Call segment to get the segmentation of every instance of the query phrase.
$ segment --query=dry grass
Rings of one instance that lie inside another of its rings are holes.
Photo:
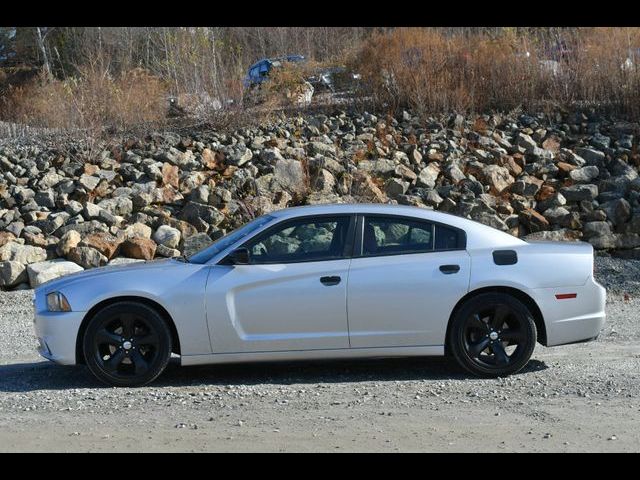
[[[604,107],[637,116],[639,107],[640,58],[631,56],[632,63],[625,64],[630,53],[640,48],[640,28],[593,28],[575,29],[563,35],[567,51],[564,55],[553,49],[548,41],[534,35],[507,30],[500,36],[493,37],[486,35],[448,36],[432,29],[402,28],[371,36],[351,59],[351,66],[363,75],[365,94],[370,95],[377,106],[393,111],[408,107],[422,114],[447,111],[465,111],[511,110],[517,107],[536,109],[545,104],[568,107],[581,103]]]
[[[121,131],[131,126],[160,122],[166,117],[167,103],[166,90],[161,80],[142,69],[135,69],[114,77],[106,70],[94,66],[82,68],[80,76],[64,80],[50,79],[42,76],[20,87],[13,88],[5,98],[3,108],[3,116],[13,121],[41,127],[94,130],[113,129]]]
[[[180,97],[202,122],[217,128],[228,129],[270,120],[275,112],[299,107],[297,100],[305,79],[322,67],[344,64],[362,75],[362,82],[352,106],[390,113],[407,108],[422,116],[443,112],[474,112],[553,109],[587,106],[640,118],[640,28],[599,28],[557,29],[550,36],[547,29],[523,29],[466,30],[459,35],[445,29],[423,28],[399,28],[371,34],[358,45],[347,43],[342,54],[324,62],[289,63],[272,71],[269,79],[247,103],[250,109],[240,106],[243,95],[242,78],[246,71],[241,57],[219,58],[226,51],[218,36],[199,30],[165,31],[155,47],[166,54],[156,52],[148,70],[123,65],[104,52],[86,58],[65,78],[24,77],[24,81],[12,80],[17,75],[0,71],[0,120],[50,128],[91,130],[96,132],[140,130],[151,124],[157,126],[165,121],[169,92]],[[552,46],[561,37],[568,51],[561,55]],[[224,99],[234,99],[235,103],[228,105]],[[130,53],[141,55],[136,46]]]

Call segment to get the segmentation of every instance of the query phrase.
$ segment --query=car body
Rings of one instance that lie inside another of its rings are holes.
[[[35,292],[35,326],[42,356],[55,362],[69,365],[86,362],[82,344],[88,323],[102,309],[118,301],[142,303],[157,312],[171,329],[172,351],[180,355],[181,365],[252,361],[366,357],[443,355],[448,349],[453,321],[468,302],[484,305],[497,295],[517,303],[534,330],[531,351],[536,342],[551,346],[595,339],[605,322],[605,289],[593,279],[593,246],[580,242],[528,242],[471,220],[414,206],[343,204],[298,207],[276,211],[256,219],[183,262],[174,259],[95,269],[63,277],[41,285]],[[52,311],[47,302],[60,293],[71,311]],[[476,342],[478,332],[470,334]]]
[[[250,66],[243,82],[245,88],[247,88],[259,85],[268,79],[269,73],[272,69],[281,67],[285,62],[296,63],[300,63],[306,60],[304,56],[300,55],[286,55],[286,56],[271,58],[264,58],[256,62]]]

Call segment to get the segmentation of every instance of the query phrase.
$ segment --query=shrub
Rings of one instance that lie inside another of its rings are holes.
[[[351,67],[362,74],[364,93],[375,105],[392,111],[408,107],[422,114],[446,111],[465,111],[510,110],[517,107],[535,109],[548,104],[569,107],[584,103],[635,115],[639,115],[640,55],[640,30],[633,28],[588,28],[567,30],[561,37],[568,51],[560,52],[558,39],[550,41],[541,34],[506,29],[499,35],[491,36],[485,33],[473,33],[466,35],[449,35],[434,29],[400,28],[370,36],[351,60]]]
[[[53,79],[41,76],[23,86],[10,89],[3,106],[4,118],[13,121],[27,123],[34,126],[68,129],[87,129],[100,130],[104,128],[122,130],[132,126],[148,123],[157,123],[164,119],[167,107],[166,91],[161,80],[142,69],[135,69],[114,77],[103,69],[89,67],[81,69],[79,76],[61,80]]]

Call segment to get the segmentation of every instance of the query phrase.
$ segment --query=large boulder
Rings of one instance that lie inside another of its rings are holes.
[[[151,260],[154,258],[156,251],[156,243],[150,239],[138,237],[130,238],[124,241],[121,248],[122,253],[127,257],[131,258],[147,260]]]
[[[78,246],[71,249],[67,257],[69,260],[85,268],[95,268],[106,265],[108,259],[97,250],[91,247],[85,246]]]
[[[151,227],[148,226],[141,222],[137,222],[131,225],[130,225],[124,229],[124,237],[127,238],[141,237],[144,238],[151,238],[152,231]]]
[[[598,177],[599,173],[598,167],[594,165],[590,165],[578,169],[574,169],[569,172],[569,177],[574,181],[580,183],[588,183],[594,179]]]
[[[594,200],[598,195],[598,186],[591,184],[578,184],[572,186],[566,187],[561,189],[561,192],[568,202],[578,202],[584,200]]]
[[[20,262],[12,261],[4,261],[0,263],[0,286],[9,288],[25,282],[28,280],[28,276],[26,266]]]
[[[171,249],[175,249],[179,246],[181,238],[181,232],[177,229],[167,225],[161,225],[156,231],[153,235],[152,239],[159,245],[162,245]]]
[[[435,187],[436,181],[439,175],[441,170],[437,163],[432,162],[419,172],[416,183],[418,187],[419,186],[426,187],[431,189]]]
[[[302,193],[308,185],[309,181],[302,167],[302,163],[298,160],[286,159],[277,161],[274,167],[274,180],[271,185],[275,183],[277,186],[291,193]]]
[[[98,232],[93,234],[88,235],[82,239],[79,246],[85,246],[93,248],[109,259],[113,258],[118,252],[118,250],[123,240],[108,233],[104,232]]]
[[[189,201],[184,207],[181,213],[181,218],[195,227],[199,232],[205,232],[212,226],[216,226],[224,220],[224,215],[217,209],[211,206]]]
[[[48,281],[70,274],[79,272],[84,270],[84,268],[73,262],[60,259],[56,259],[54,260],[29,264],[26,269],[28,274],[29,282],[32,288],[34,288]]]
[[[25,264],[29,264],[44,261],[47,259],[47,254],[45,249],[36,246],[24,245],[14,242],[9,242],[0,248],[0,261],[13,261]]]
[[[124,196],[121,196],[103,200],[97,205],[107,211],[113,215],[123,216],[127,216],[133,212],[133,203],[131,199]]]
[[[184,240],[183,253],[187,256],[193,255],[195,253],[211,245],[214,241],[205,233],[197,233],[188,237]]]
[[[76,247],[80,242],[82,238],[78,232],[74,230],[70,230],[63,235],[57,245],[56,250],[57,254],[62,257],[66,257],[72,248]]]

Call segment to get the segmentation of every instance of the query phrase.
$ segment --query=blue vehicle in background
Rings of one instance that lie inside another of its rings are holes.
[[[252,87],[259,85],[268,79],[269,72],[274,68],[281,67],[285,62],[298,63],[303,62],[306,60],[304,56],[300,55],[289,55],[280,57],[262,59],[250,66],[243,83],[246,89]]]

